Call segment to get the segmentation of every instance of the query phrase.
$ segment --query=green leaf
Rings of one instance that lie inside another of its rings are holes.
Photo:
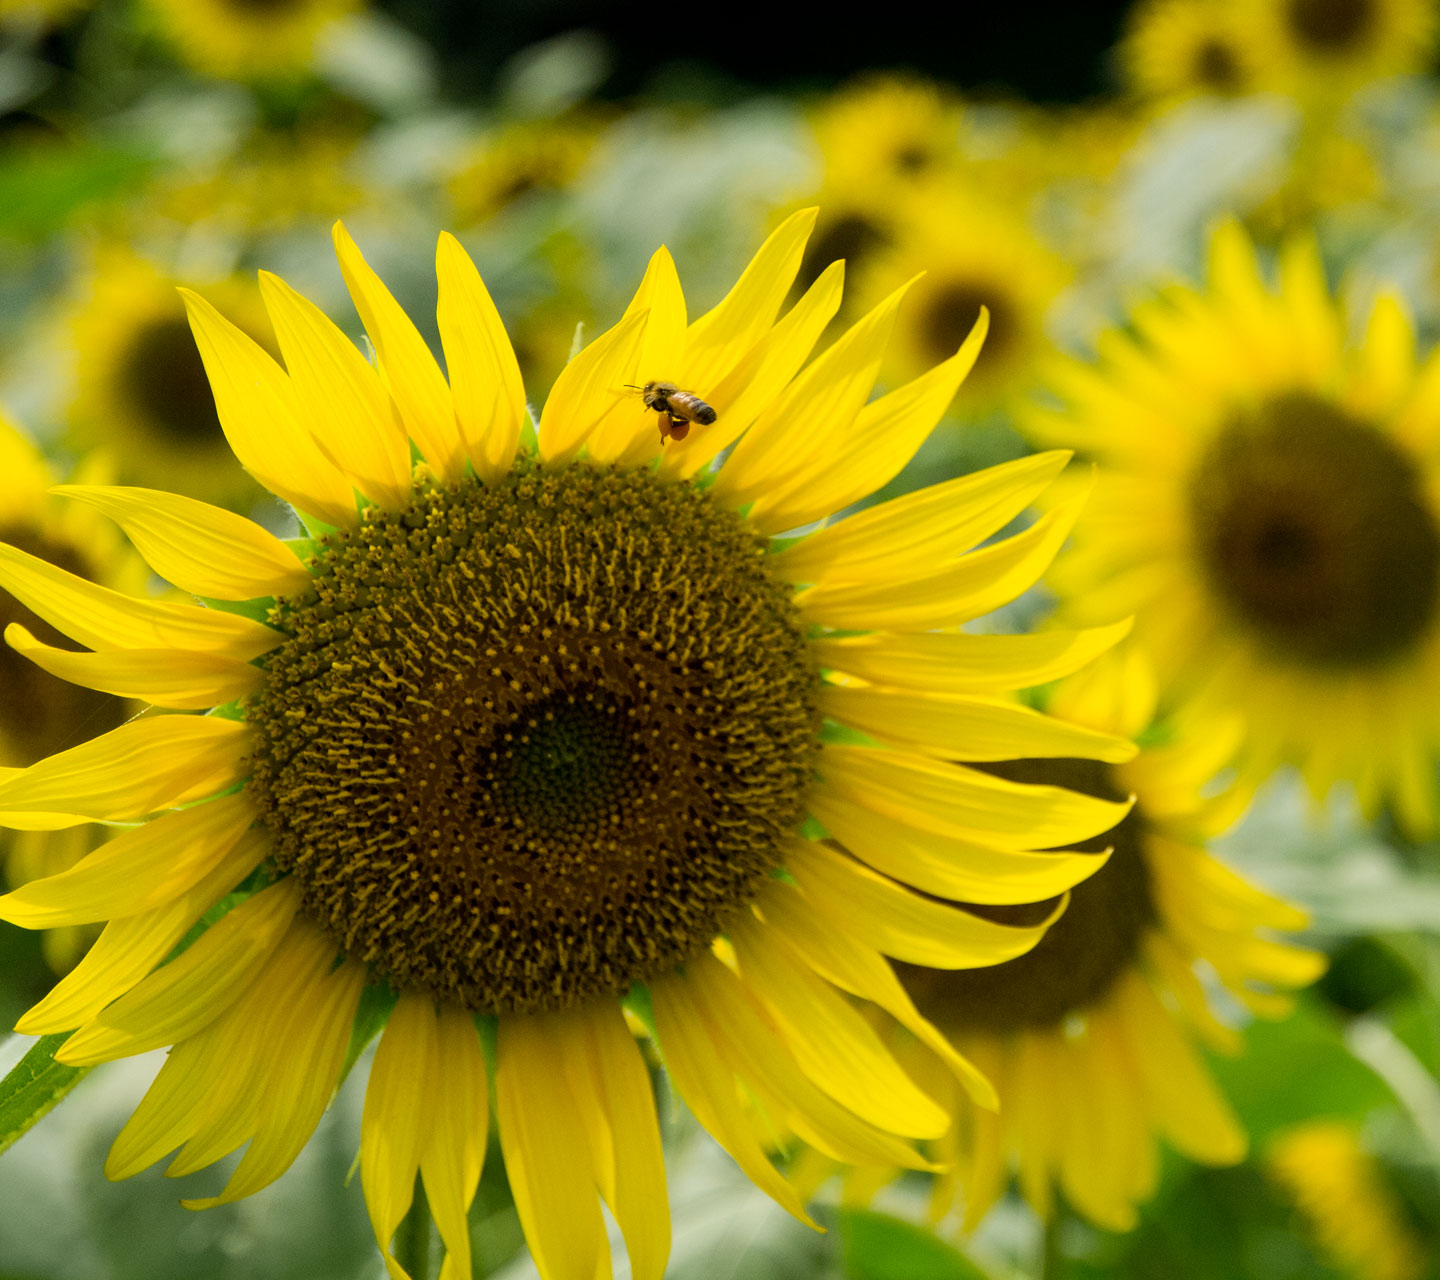
[[[4,1152],[47,1113],[89,1072],[90,1068],[66,1066],[55,1061],[54,1054],[70,1033],[59,1033],[41,1037],[0,1083],[0,1152]]]
[[[850,1280],[988,1280],[986,1273],[965,1255],[924,1228],[909,1222],[873,1211],[850,1209],[840,1213],[839,1226],[843,1241],[844,1274]]]

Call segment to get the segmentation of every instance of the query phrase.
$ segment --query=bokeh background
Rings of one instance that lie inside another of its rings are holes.
[[[924,268],[885,377],[893,385],[953,351],[983,302],[992,310],[991,340],[945,423],[887,496],[1024,454],[1015,419],[1057,351],[1083,352],[1133,301],[1176,279],[1198,279],[1214,220],[1235,215],[1265,252],[1299,229],[1316,235],[1333,280],[1357,302],[1394,289],[1410,304],[1427,349],[1440,326],[1440,84],[1433,75],[1435,14],[1426,0],[1316,0],[1333,47],[1357,21],[1394,24],[1382,52],[1309,63],[1302,43],[1233,41],[1222,4],[976,6],[963,39],[934,39],[893,4],[867,14],[862,28],[816,24],[800,41],[713,6],[678,6],[661,21],[598,3],[317,0],[0,0],[0,402],[43,447],[57,474],[104,474],[233,506],[288,534],[290,517],[246,478],[225,448],[174,286],[194,286],[264,341],[255,269],[277,271],[361,339],[328,243],[338,217],[421,326],[434,312],[433,243],[441,227],[457,233],[480,266],[515,339],[535,404],[577,341],[618,316],[656,244],[670,245],[698,312],[718,298],[765,234],[793,209],[820,204],[816,249],[802,276],[844,256],[851,315]],[[669,1108],[676,1277],[712,1280],[1171,1277],[1414,1280],[1440,1273],[1440,848],[1361,817],[1343,788],[1318,810],[1292,776],[1279,775],[1215,852],[1313,913],[1308,941],[1330,954],[1330,969],[1287,1020],[1246,1026],[1242,1054],[1212,1064],[1253,1139],[1243,1164],[1211,1169],[1168,1157],[1160,1189],[1131,1233],[1108,1233],[1064,1213],[1048,1239],[1019,1199],[1006,1199],[971,1236],[927,1223],[924,1179],[902,1180],[862,1207],[821,1189],[823,1236],[799,1227],[756,1191],[676,1107]],[[316,1139],[281,1183],[245,1203],[191,1215],[158,1169],[120,1185],[102,1179],[103,1153],[159,1064],[155,1055],[97,1070],[50,1119],[0,1158],[0,1278],[376,1277],[382,1274],[354,1171],[363,1070],[351,1077]],[[80,941],[0,927],[0,1026],[9,1027],[74,957]],[[495,1161],[473,1214],[478,1276],[533,1275]],[[1043,592],[1014,605],[1006,621],[1020,629],[1047,610]],[[186,1195],[222,1185],[229,1165],[188,1180]],[[18,1060],[27,1041],[0,1044],[0,1069]]]

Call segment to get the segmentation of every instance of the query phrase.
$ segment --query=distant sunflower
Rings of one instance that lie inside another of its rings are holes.
[[[1425,70],[1433,58],[1436,29],[1436,8],[1433,0],[1256,0],[1253,7],[1264,29],[1263,36],[1277,47],[1283,60],[1275,86],[1335,98],[1337,91],[1382,77],[1409,74]]]
[[[1096,622],[1136,615],[1135,639],[1156,663],[1168,697],[1247,716],[1242,770],[1258,780],[1285,762],[1297,763],[1317,797],[1341,779],[1352,781],[1368,814],[1388,798],[1407,829],[1431,830],[1437,817],[1434,772],[1440,709],[1415,691],[1440,686],[1440,393],[1440,355],[1417,366],[1414,334],[1401,302],[1387,295],[1375,303],[1361,342],[1350,346],[1313,243],[1293,239],[1281,252],[1279,289],[1268,289],[1243,231],[1227,223],[1211,241],[1209,290],[1176,287],[1133,312],[1130,331],[1105,336],[1097,365],[1074,361],[1057,368],[1052,381],[1068,407],[1032,417],[1035,438],[1069,443],[1099,462],[1094,498],[1070,551],[1050,577],[1066,618]]]
[[[0,0],[0,26],[22,23],[27,23],[48,26],[59,24],[94,6],[96,0]]]
[[[990,313],[986,345],[960,394],[960,403],[969,407],[994,405],[1032,387],[1041,359],[1052,351],[1046,332],[1047,314],[1068,278],[1067,268],[1016,212],[993,207],[941,186],[908,212],[891,246],[868,261],[863,287],[872,302],[901,282],[924,272],[911,288],[906,307],[898,319],[892,351],[894,370],[902,376],[913,376],[943,357],[936,353],[952,349],[976,321],[983,306]]]
[[[140,591],[149,575],[144,565],[100,514],[64,503],[47,492],[57,479],[38,448],[4,417],[0,415],[0,541],[118,590]],[[127,713],[126,704],[112,695],[50,680],[24,657],[24,641],[0,651],[0,779],[98,733],[117,727]],[[41,815],[28,821],[20,814],[8,814],[5,821],[17,830],[0,835],[0,850],[12,885],[65,870],[95,844],[94,827]],[[6,592],[0,589],[0,632],[12,625],[24,628],[27,635],[51,645],[64,640],[60,632]],[[53,966],[66,969],[76,956],[80,937],[76,929],[59,929],[46,934],[45,951]],[[72,478],[91,483],[107,478],[103,464],[93,460]]]
[[[455,219],[464,227],[482,223],[532,195],[564,191],[576,180],[593,149],[598,131],[594,122],[585,119],[520,122],[497,128],[475,143],[461,159],[458,168],[448,182],[449,207]]]
[[[365,0],[143,0],[184,62],[202,73],[235,79],[258,79],[290,75],[307,67],[322,34],[341,19],[360,9]]]
[[[622,1010],[649,1026],[679,1094],[758,1185],[803,1219],[803,1204],[754,1139],[742,1093],[835,1159],[923,1166],[907,1140],[940,1135],[948,1119],[903,1073],[840,991],[870,998],[934,1044],[881,956],[955,967],[998,963],[1035,945],[1061,904],[1018,926],[955,909],[944,898],[1007,904],[1061,895],[1096,865],[1089,855],[1032,856],[1114,825],[1126,803],[1003,779],[961,763],[1026,755],[1127,760],[1134,750],[1114,735],[1056,722],[992,696],[1082,662],[1115,633],[1050,640],[957,631],[1031,585],[1069,532],[1074,504],[1004,541],[985,543],[1053,480],[1068,455],[1045,454],[917,492],[797,539],[771,540],[849,506],[900,471],[939,418],[976,357],[985,324],[935,370],[867,404],[903,289],[805,365],[839,303],[842,269],[831,269],[778,321],[815,216],[809,210],[778,228],[719,306],[691,323],[671,256],[657,251],[627,313],[564,368],[532,433],[518,363],[480,276],[453,237],[439,244],[439,327],[451,381],[341,227],[335,230],[341,267],[377,352],[377,369],[312,305],[272,275],[261,283],[287,369],[196,295],[186,295],[225,431],[243,464],[306,517],[315,541],[291,548],[241,517],[161,491],[77,486],[67,492],[116,518],[163,577],[225,609],[140,602],[3,547],[0,582],[94,653],[35,652],[54,673],[189,714],[151,714],[0,782],[0,810],[138,823],[71,871],[0,898],[0,917],[31,927],[109,920],[94,952],[20,1023],[28,1033],[77,1029],[58,1056],[82,1064],[175,1046],[106,1163],[111,1177],[129,1176],[179,1146],[174,1175],[250,1147],[214,1204],[245,1196],[281,1175],[306,1142],[340,1079],[363,997],[367,1026],[389,1011],[364,1100],[360,1170],[375,1232],[386,1256],[420,1173],[456,1275],[469,1274],[468,1208],[481,1172],[492,1078],[500,1145],[525,1236],[546,1280],[592,1280],[607,1262],[602,1196],[625,1235],[634,1276],[660,1277],[670,1242],[664,1171],[650,1078]],[[716,420],[662,445],[655,415],[626,386],[673,380],[711,404]],[[823,806],[890,841],[873,866],[802,834]],[[985,1080],[953,1053],[946,1060],[982,1104],[994,1103]],[[165,959],[217,901],[226,912],[177,957]]]
[[[1354,1126],[1343,1121],[1323,1119],[1306,1122],[1280,1134],[1270,1143],[1265,1162],[1267,1172],[1293,1199],[1308,1233],[1314,1236],[1329,1259],[1358,1280],[1418,1280],[1428,1272],[1425,1251],[1396,1194],[1373,1157],[1364,1148]]]
[[[849,84],[826,100],[814,114],[814,128],[823,163],[826,183],[842,189],[856,184],[889,189],[896,199],[952,170],[957,166],[961,107],[954,95],[942,86],[917,78],[874,76]]]
[[[1273,989],[1307,984],[1324,968],[1322,955],[1264,937],[1266,931],[1300,929],[1306,915],[1241,879],[1205,852],[1203,840],[1234,817],[1232,800],[1207,805],[1198,790],[1223,763],[1234,738],[1222,725],[1179,732],[1124,765],[1087,760],[1021,760],[985,766],[996,776],[1022,783],[1061,786],[1115,801],[1129,795],[1135,806],[1114,830],[1074,847],[1109,857],[1093,876],[1072,888],[1069,907],[1033,950],[1003,965],[961,972],[899,964],[896,974],[921,1013],[994,1082],[1001,1103],[998,1113],[979,1111],[957,1091],[931,1049],[897,1028],[889,1039],[907,1070],[957,1118],[951,1130],[928,1150],[947,1171],[935,1180],[931,1208],[937,1222],[959,1207],[968,1231],[1004,1192],[1011,1172],[1038,1215],[1052,1214],[1057,1186],[1074,1209],[1105,1229],[1123,1231],[1135,1226],[1137,1206],[1153,1194],[1158,1174],[1156,1138],[1203,1163],[1228,1164],[1243,1158],[1246,1136],[1195,1049],[1196,1036],[1226,1051],[1239,1046],[1235,1032],[1217,1020],[1199,975],[1208,971],[1237,1000],[1262,1016],[1279,1016],[1290,1002]],[[985,919],[1018,925],[1033,921],[1049,908],[1039,905],[970,907]],[[1128,685],[1100,697],[1106,708],[1143,704],[1146,681],[1116,663]],[[857,1171],[857,1187],[872,1188],[898,1171]],[[1094,695],[1077,690],[1069,695],[1078,713]]]
[[[74,389],[68,409],[71,439],[83,450],[101,447],[108,451],[122,480],[154,485],[177,485],[228,505],[257,498],[261,491],[238,466],[226,440],[175,282],[155,264],[123,249],[102,250],[60,322],[75,363]],[[231,279],[212,288],[247,334],[269,334],[269,325],[253,285]]]
[[[1266,57],[1265,30],[1257,20],[1255,4],[1229,0],[1148,0],[1133,7],[1118,52],[1127,85],[1139,97],[1169,100],[1204,94],[1232,96],[1256,91],[1275,56]]]

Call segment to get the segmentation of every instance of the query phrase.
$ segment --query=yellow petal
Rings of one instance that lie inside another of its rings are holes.
[[[1035,852],[1001,849],[928,831],[872,811],[822,780],[812,787],[808,802],[812,814],[840,845],[881,873],[930,894],[962,902],[985,904],[1032,903],[1060,895],[1105,866],[1108,854]]]
[[[819,665],[877,684],[914,688],[937,693],[1005,692],[1044,684],[1085,667],[1130,632],[1131,619],[1110,626],[1078,631],[1056,631],[1017,636],[1004,635],[938,634],[898,635],[879,633],[856,637],[822,638],[812,641],[812,650]]]
[[[931,695],[878,688],[848,688],[822,684],[818,702],[823,713],[839,722],[886,741],[945,759],[960,761],[989,761],[1031,758],[1075,757],[1120,763],[1134,758],[1138,749],[1125,739],[1061,721],[1025,707],[995,699],[950,695]]]
[[[155,572],[181,589],[203,597],[235,601],[307,592],[310,587],[310,575],[291,548],[254,522],[232,512],[182,495],[144,488],[62,484],[51,491],[92,506],[116,522]]]
[[[76,1065],[106,1061],[175,1043],[196,1033],[221,1014],[254,978],[255,973],[289,927],[299,903],[299,890],[294,880],[286,880],[261,891],[227,913],[176,959],[159,969],[76,1032],[57,1053],[57,1060]]]
[[[876,1126],[890,1132],[918,1138],[937,1138],[949,1128],[950,1118],[909,1079],[862,1016],[806,966],[796,963],[767,936],[771,933],[752,918],[732,926],[728,935],[736,950],[743,982],[756,994],[778,1024],[803,1073],[838,1102]]]
[[[205,710],[248,696],[262,688],[266,673],[259,667],[219,654],[180,650],[129,650],[96,653],[76,652],[43,644],[19,623],[10,623],[5,632],[5,641],[10,647],[52,675],[78,685],[125,698],[142,700],[156,706],[180,710]]]
[[[49,757],[0,784],[0,811],[74,812],[97,821],[131,821],[211,795],[243,779],[253,730],[242,722],[215,717],[176,715],[137,719],[77,747]]]
[[[352,961],[321,977],[286,982],[288,1016],[278,1041],[285,1051],[270,1053],[259,1099],[257,1130],[241,1161],[218,1196],[181,1201],[185,1207],[198,1210],[240,1200],[268,1186],[286,1172],[310,1138],[336,1090],[351,1036],[358,1002],[365,983],[365,969]],[[327,964],[334,960],[335,945],[317,929],[309,942]]]
[[[629,466],[640,466],[662,452],[657,414],[647,408],[635,389],[650,381],[675,381],[680,374],[680,357],[685,334],[686,304],[676,268],[668,249],[662,246],[652,257],[640,285],[626,311],[626,315],[649,312],[630,389],[615,396],[609,410],[592,429],[587,439],[587,453],[598,462],[617,462]],[[683,387],[708,400],[713,388],[687,380]]]
[[[855,938],[838,935],[825,917],[814,909],[793,884],[777,880],[768,883],[756,904],[767,924],[776,932],[776,944],[790,948],[827,981],[882,1008],[909,1030],[943,1062],[977,1105],[993,1110],[999,1105],[995,1090],[987,1079],[953,1047],[947,1038],[918,1011],[883,955]]]
[[[576,1012],[585,1028],[600,1111],[610,1128],[613,1153],[613,1190],[608,1197],[616,1220],[622,1229],[634,1280],[663,1280],[670,1249],[670,1216],[664,1162],[653,1090],[648,1071],[618,1005],[596,1000]]]
[[[817,770],[844,797],[897,821],[961,839],[1001,847],[1062,848],[1109,830],[1127,815],[1131,804],[1106,801],[1062,788],[1015,783],[977,771],[898,751],[846,746],[826,746]]]
[[[749,516],[771,529],[798,528],[842,510],[886,484],[907,465],[940,420],[975,361],[988,328],[988,311],[982,306],[979,318],[959,352],[917,379],[868,404],[858,414],[851,429],[812,454],[810,466],[761,496]]]
[[[1031,950],[1062,911],[1064,902],[1037,926],[1025,927],[998,924],[967,912],[923,897],[876,873],[850,857],[816,842],[794,839],[786,845],[786,866],[808,900],[835,924],[865,940],[884,953],[910,963],[945,969],[981,967],[1001,963]]]
[[[792,214],[771,233],[724,299],[690,326],[685,337],[685,376],[697,385],[712,386],[732,369],[736,352],[748,352],[769,330],[798,273],[805,247],[819,211],[811,207]]]
[[[797,373],[840,306],[844,273],[843,263],[836,262],[824,272],[780,322],[730,369],[711,395],[710,403],[718,412],[717,422],[703,430],[692,431],[683,442],[671,442],[665,449],[661,463],[663,474],[692,478],[741,437]]]
[[[540,1015],[509,1015],[499,1020],[496,1074],[496,1111],[500,1140],[511,1190],[524,1234],[542,1280],[577,1280],[594,1276],[608,1247],[598,1196],[592,1180],[592,1155],[561,1061],[562,1052],[548,1019]]]
[[[565,366],[554,384],[543,408],[539,429],[541,457],[548,463],[566,463],[586,442],[592,431],[627,393],[624,387],[636,379],[638,358],[649,313],[642,311],[628,313],[619,323],[596,339]]]
[[[741,1107],[732,1070],[718,1055],[717,1049],[687,987],[687,979],[664,977],[651,984],[652,1006],[666,1068],[682,1098],[703,1127],[732,1156],[752,1182],[796,1218],[810,1226],[820,1229],[807,1213],[795,1189],[770,1162],[752,1130],[751,1121]]]
[[[438,1013],[434,1111],[443,1121],[431,1125],[428,1141],[422,1150],[420,1164],[430,1210],[447,1250],[439,1280],[470,1280],[472,1269],[468,1215],[482,1172],[487,1146],[489,1122],[487,1071],[473,1016],[469,1011],[447,1006]]]
[[[872,1125],[832,1099],[805,1076],[746,985],[712,955],[686,962],[685,980],[717,1052],[756,1099],[762,1115],[783,1126],[775,1136],[782,1142],[789,1137],[786,1129],[843,1163],[882,1164],[924,1169],[933,1168],[912,1145]]]
[[[134,987],[171,953],[202,915],[233,890],[270,852],[269,838],[256,829],[244,836],[209,872],[177,896],[148,911],[112,920],[77,966],[64,976],[44,999],[26,1013],[15,1028],[23,1034],[43,1035],[73,1029],[94,1017],[111,1002]]]
[[[434,1000],[425,994],[403,994],[391,1014],[375,1056],[366,1093],[361,1136],[361,1172],[367,1207],[388,1273],[397,1280],[407,1275],[391,1255],[390,1242],[411,1204],[422,1151],[434,1127],[449,1125],[449,1117],[435,1115],[438,1045]]]
[[[775,568],[792,581],[832,584],[887,581],[899,572],[911,577],[917,564],[930,566],[962,555],[1002,528],[1025,509],[1061,473],[1070,455],[1062,450],[1022,458],[932,486],[864,510],[793,543],[774,558]]]
[[[527,411],[521,373],[507,332],[476,268],[457,240],[448,233],[441,233],[437,250],[437,274],[439,282],[438,323],[448,369],[457,423],[476,473],[486,482],[496,480],[511,468]]]
[[[410,445],[394,404],[374,368],[320,309],[271,273],[260,272],[261,293],[277,337],[303,417],[322,452],[367,497],[388,510],[398,510],[408,502],[411,489]]]
[[[104,651],[123,649],[182,649],[221,654],[244,662],[261,655],[283,642],[285,635],[247,617],[195,605],[136,599],[74,575],[15,548],[0,543],[0,584],[41,617],[88,648]]]
[[[822,454],[826,441],[849,430],[872,390],[901,300],[909,287],[908,283],[892,293],[834,343],[770,404],[735,448],[715,482],[715,498],[733,506],[760,499],[796,475],[805,473]]]
[[[332,231],[337,257],[350,294],[375,349],[378,366],[410,438],[414,440],[432,471],[445,483],[455,483],[463,474],[466,459],[464,443],[458,431],[452,394],[433,356],[417,328],[367,262],[341,222],[335,222]]]
[[[147,911],[184,892],[222,860],[255,820],[251,799],[242,792],[169,814],[115,836],[68,870],[26,884],[0,898],[0,917],[28,929],[87,923]]]
[[[221,426],[237,459],[262,485],[305,514],[340,528],[353,526],[358,518],[351,481],[323,454],[307,428],[291,381],[267,352],[196,293],[180,289],[214,396]]]
[[[902,581],[875,581],[810,587],[797,597],[797,604],[807,618],[831,627],[862,630],[926,630],[959,626],[1015,599],[1038,580],[1066,540],[1085,502],[1081,499],[1055,508],[1025,531],[999,543],[968,554],[952,564]]]

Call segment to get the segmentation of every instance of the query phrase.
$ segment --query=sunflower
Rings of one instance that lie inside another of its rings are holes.
[[[1360,1280],[1418,1280],[1427,1273],[1426,1254],[1393,1187],[1388,1184],[1375,1159],[1365,1150],[1355,1127],[1339,1119],[1312,1120],[1288,1130],[1271,1141],[1265,1163],[1268,1174],[1289,1194],[1307,1229],[1337,1266]]]
[[[37,447],[0,414],[0,539],[48,562],[95,579],[114,589],[139,591],[149,575],[144,565],[125,545],[111,524],[97,513],[60,502],[47,493],[56,478]],[[48,680],[22,657],[25,640],[0,654],[0,778],[12,776],[20,769],[96,733],[117,727],[126,713],[125,703],[108,694]],[[9,883],[18,884],[67,869],[94,845],[94,828],[87,824],[56,824],[44,818],[29,823],[12,814],[17,831],[0,835],[0,849]],[[9,594],[0,590],[0,631],[12,625],[23,629],[23,636],[52,644],[63,639],[59,632]],[[76,956],[81,934],[70,928],[48,932],[43,947],[54,968],[67,969]],[[93,459],[73,478],[91,483],[107,478],[103,464]]]
[[[974,324],[983,306],[990,313],[986,345],[959,396],[962,405],[970,409],[991,407],[1031,388],[1041,358],[1051,351],[1045,328],[1047,313],[1069,277],[1066,266],[1015,213],[941,185],[909,211],[889,249],[871,258],[861,291],[879,297],[895,285],[924,272],[912,287],[905,309],[897,320],[893,348],[893,369],[902,376],[914,376],[953,349]]]
[[[181,59],[200,73],[234,79],[258,79],[287,76],[303,70],[309,63],[320,38],[338,22],[360,8],[363,0],[143,0]]]
[[[965,1230],[975,1226],[1004,1191],[1010,1172],[1039,1216],[1051,1216],[1057,1186],[1070,1206],[1101,1227],[1122,1232],[1135,1226],[1137,1205],[1152,1195],[1157,1179],[1157,1137],[1196,1161],[1218,1164],[1237,1162],[1246,1150],[1246,1136],[1196,1051],[1196,1037],[1223,1051],[1239,1048],[1235,1031],[1217,1020],[1199,974],[1208,970],[1238,1002],[1262,1016],[1280,1016],[1290,1000],[1272,988],[1305,985],[1324,968],[1321,954],[1267,938],[1264,931],[1303,928],[1305,913],[1251,886],[1205,852],[1204,841],[1236,817],[1235,796],[1205,802],[1199,794],[1233,746],[1234,721],[1167,726],[1164,740],[1123,765],[1087,760],[1026,759],[986,765],[993,775],[1017,782],[1059,786],[1112,800],[1129,795],[1135,805],[1113,830],[1077,847],[1110,856],[1096,874],[1072,888],[1070,906],[1033,950],[1003,965],[961,972],[901,963],[897,975],[916,1006],[997,1087],[999,1113],[979,1111],[955,1088],[931,1048],[894,1025],[888,1039],[909,1071],[956,1119],[930,1152],[946,1172],[934,1182],[931,1209],[936,1222],[960,1206]],[[1079,676],[1058,691],[1055,705],[1073,723],[1121,725],[1142,730],[1151,706],[1143,660],[1130,653]],[[982,918],[1018,925],[1035,921],[1054,904],[973,907]],[[875,1167],[853,1174],[850,1195],[864,1197],[898,1171]]]
[[[495,129],[471,147],[448,182],[449,206],[455,218],[466,227],[486,221],[531,195],[564,191],[578,178],[598,138],[597,122],[578,117],[571,119],[517,122]]]
[[[174,281],[157,265],[125,249],[108,248],[98,252],[75,297],[58,321],[75,363],[75,377],[67,415],[72,439],[82,451],[102,447],[112,453],[121,479],[149,484],[178,484],[227,505],[253,501],[261,492],[235,462],[216,414],[215,405]],[[268,334],[268,323],[254,287],[232,278],[212,287],[248,334]]]
[[[1117,51],[1126,84],[1137,97],[1170,100],[1205,94],[1231,96],[1255,91],[1275,61],[1273,45],[1264,42],[1265,28],[1257,21],[1255,5],[1234,0],[1149,0],[1132,8],[1124,35]]]
[[[1440,475],[1433,443],[1440,426],[1440,356],[1417,365],[1414,334],[1401,302],[1385,295],[1374,304],[1360,342],[1350,345],[1312,242],[1294,238],[1281,251],[1278,289],[1267,289],[1252,247],[1239,227],[1226,223],[1211,240],[1208,290],[1178,286],[1133,311],[1130,331],[1104,337],[1098,365],[1075,361],[1056,368],[1052,383],[1070,407],[1032,415],[1035,437],[1078,445],[1100,463],[1093,502],[1052,582],[1066,617],[1109,620],[1136,614],[1135,638],[1154,659],[1169,699],[1245,712],[1248,724],[1240,766],[1257,780],[1287,761],[1299,765],[1317,798],[1343,778],[1352,781],[1368,814],[1388,799],[1407,830],[1431,830],[1437,815],[1432,765],[1440,715],[1417,691],[1440,682]]]
[[[126,1177],[180,1147],[171,1174],[191,1172],[250,1142],[216,1204],[246,1195],[280,1176],[306,1142],[341,1078],[355,1029],[385,1021],[365,1094],[360,1172],[376,1235],[386,1256],[420,1176],[456,1275],[469,1274],[467,1212],[484,1158],[492,1081],[495,1123],[520,1221],[543,1276],[591,1280],[607,1258],[600,1197],[610,1204],[639,1278],[663,1273],[670,1228],[654,1098],[625,1013],[647,1025],[679,1094],[758,1185],[803,1219],[804,1206],[756,1141],[741,1094],[834,1158],[924,1166],[908,1140],[939,1135],[948,1120],[898,1067],[841,992],[870,998],[937,1046],[882,957],[956,967],[996,963],[1032,947],[1060,907],[1015,926],[950,907],[945,897],[1005,904],[1062,894],[1098,864],[1089,854],[1033,855],[1115,825],[1126,803],[1003,779],[959,762],[1023,755],[1127,760],[1134,749],[1112,734],[1054,722],[995,695],[1079,665],[1115,639],[1115,629],[1037,640],[957,631],[1032,584],[1069,532],[1074,505],[983,547],[1059,473],[1067,454],[1044,454],[908,495],[799,538],[776,538],[852,504],[899,471],[937,421],[975,358],[984,323],[937,369],[867,404],[903,289],[805,364],[839,303],[842,268],[832,268],[777,322],[815,216],[808,210],[777,228],[725,299],[691,324],[670,254],[658,250],[627,313],[562,370],[532,430],[518,366],[488,292],[455,239],[439,241],[439,324],[450,380],[342,228],[335,229],[341,268],[377,351],[378,370],[310,303],[269,274],[261,286],[288,372],[196,294],[186,299],[226,433],[244,466],[304,516],[312,541],[288,546],[239,516],[158,490],[74,486],[66,492],[116,518],[158,574],[224,609],[134,601],[12,548],[0,549],[0,582],[94,653],[35,650],[53,672],[183,713],[147,715],[0,783],[0,814],[45,812],[134,825],[71,871],[0,898],[0,917],[31,926],[110,920],[88,958],[20,1023],[30,1033],[76,1029],[57,1056],[78,1065],[174,1046],[110,1153],[107,1173]],[[717,417],[666,442],[633,386],[664,379],[702,395]],[[811,837],[826,816],[890,840],[874,864]],[[968,1062],[945,1058],[982,1105],[994,1095]],[[214,923],[163,964],[205,912]]]
[[[0,0],[0,26],[28,24],[44,27],[56,25],[67,21],[79,13],[92,7],[96,0]]]
[[[961,109],[955,96],[935,83],[917,78],[875,76],[850,84],[826,100],[816,112],[813,125],[827,183],[839,189],[854,186],[889,188],[892,198],[902,198],[944,173],[953,171],[957,162]]]
[[[1262,37],[1281,54],[1273,85],[1325,101],[1334,101],[1338,92],[1382,77],[1410,74],[1425,70],[1432,59],[1436,32],[1436,14],[1433,0],[1255,0],[1256,19],[1263,25]]]

